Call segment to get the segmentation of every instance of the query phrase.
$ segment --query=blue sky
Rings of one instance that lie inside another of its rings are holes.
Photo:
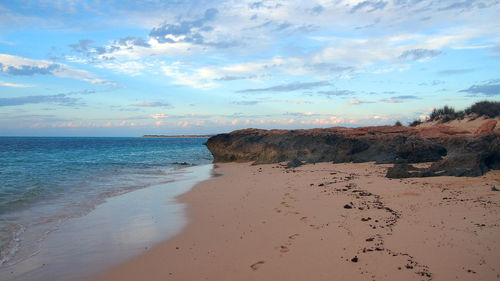
[[[64,0],[14,1],[0,0],[0,135],[39,136],[139,136],[145,134],[213,134],[244,128],[302,128],[393,124],[397,119],[405,123],[427,116],[433,108],[448,105],[461,109],[479,100],[500,100],[500,0],[402,0],[264,1],[86,1]]]

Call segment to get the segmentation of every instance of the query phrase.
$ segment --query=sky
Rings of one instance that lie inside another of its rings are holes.
[[[461,109],[481,100],[500,101],[500,0],[381,0],[239,1],[81,0],[0,0],[0,136],[140,136],[146,134],[180,135],[216,134],[244,128],[291,129],[343,126],[393,125],[397,120],[405,124],[417,119],[425,119],[434,108],[446,105]]]

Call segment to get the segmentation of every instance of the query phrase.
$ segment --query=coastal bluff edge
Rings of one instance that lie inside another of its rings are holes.
[[[251,162],[258,164],[288,162],[288,166],[292,167],[306,163],[329,162],[339,163],[352,162],[356,163],[373,161],[380,164],[395,164],[387,170],[387,177],[392,178],[424,177],[429,176],[479,176],[493,169],[500,169],[500,125],[489,123],[484,130],[469,131],[440,124],[421,127],[387,126],[377,126],[353,128],[339,127],[297,130],[276,130],[246,129],[213,136],[207,140],[206,145],[214,157],[214,162]],[[412,165],[416,163],[426,163],[425,167]]]

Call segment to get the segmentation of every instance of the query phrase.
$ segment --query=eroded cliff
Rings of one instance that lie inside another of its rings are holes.
[[[235,131],[227,134],[221,134],[209,138],[206,144],[213,155],[215,162],[252,162],[256,164],[286,162],[301,163],[332,162],[336,163],[347,162],[363,162],[374,161],[378,163],[395,163],[394,167],[390,168],[387,173],[387,177],[414,177],[443,175],[460,176],[479,176],[491,169],[500,169],[500,131],[495,129],[490,123],[488,129],[477,133],[442,125],[438,125],[422,128],[389,126],[352,128],[338,127],[322,129],[298,130],[270,130],[248,129]],[[428,168],[415,168],[411,163],[434,162]]]

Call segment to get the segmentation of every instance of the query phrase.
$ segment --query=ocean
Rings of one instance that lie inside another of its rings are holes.
[[[41,137],[0,137],[0,279],[8,275],[29,277],[31,271],[33,279],[40,277],[41,267],[51,276],[65,266],[69,259],[82,255],[97,255],[101,252],[123,251],[119,255],[136,253],[139,247],[147,247],[166,238],[163,233],[174,235],[185,225],[183,209],[173,198],[186,191],[194,184],[210,177],[212,156],[204,144],[207,138],[83,138]],[[106,233],[113,233],[114,229],[124,236],[129,235],[126,240]],[[87,239],[95,237],[80,246],[74,241]],[[144,233],[133,236],[131,232],[137,232],[139,228]],[[66,246],[60,242],[65,239],[71,242]],[[101,259],[114,258],[107,253]],[[143,219],[147,216],[154,218],[152,222]],[[94,251],[77,248],[95,247]],[[117,244],[104,251],[106,245]],[[96,260],[100,257],[87,257]],[[54,264],[51,270],[49,264]]]

